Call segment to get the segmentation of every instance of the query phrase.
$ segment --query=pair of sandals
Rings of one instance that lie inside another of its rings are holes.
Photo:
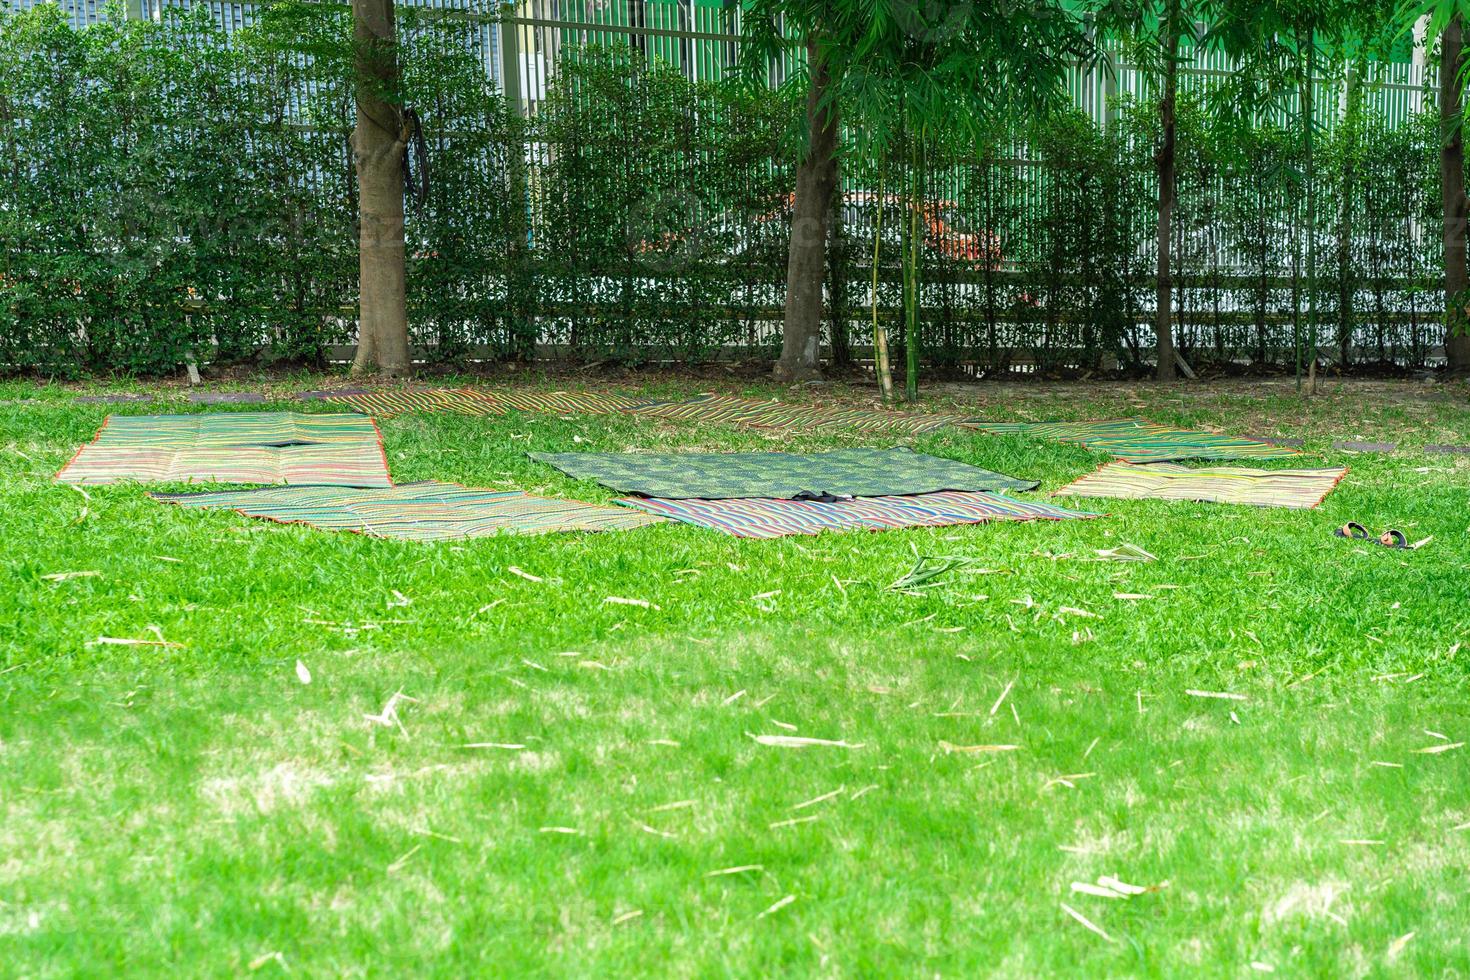
[[[1390,528],[1377,537],[1376,542],[1385,547],[1396,549],[1409,549],[1407,538],[1400,530]],[[1369,531],[1361,524],[1354,522],[1349,522],[1334,531],[1336,536],[1353,540],[1374,540]]]

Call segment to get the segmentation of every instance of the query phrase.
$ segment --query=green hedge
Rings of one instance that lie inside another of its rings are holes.
[[[353,176],[348,143],[353,117],[345,13],[317,7],[271,7],[255,25],[226,36],[202,10],[158,23],[116,20],[78,31],[50,4],[0,18],[0,136],[7,171],[0,194],[0,370],[58,375],[172,372],[190,356],[217,361],[322,363],[330,346],[352,342],[356,271]],[[565,49],[550,92],[530,121],[509,110],[485,73],[473,25],[406,12],[403,19],[404,100],[423,121],[428,169],[424,195],[409,202],[409,304],[414,341],[430,360],[459,365],[473,358],[530,358],[549,349],[580,360],[701,362],[734,351],[755,357],[771,353],[785,279],[783,204],[791,188],[800,114],[786,96],[694,81],[629,49]],[[973,235],[996,239],[999,263],[957,261],[937,246],[926,250],[923,353],[932,368],[970,371],[1140,369],[1150,358],[1154,186],[1150,167],[1156,117],[1148,107],[1124,102],[1106,129],[1078,113],[966,143],[940,139],[925,148],[931,204]],[[1302,201],[1300,140],[1287,129],[1226,130],[1189,102],[1180,114],[1180,222],[1174,245],[1181,280],[1179,346],[1193,364],[1289,365],[1296,339],[1306,337],[1304,280],[1292,266]],[[1426,117],[1393,129],[1359,110],[1327,136],[1319,155],[1321,252],[1319,340],[1345,364],[1420,364],[1440,338],[1434,120]],[[833,248],[831,350],[840,360],[869,335],[873,244],[868,227],[844,226]],[[842,185],[849,197],[905,186],[901,145],[890,160],[842,159]],[[897,248],[882,246],[876,301],[901,347]],[[896,229],[901,210],[891,201],[884,221]]]
[[[252,358],[268,347],[282,356],[313,358],[326,341],[346,337],[334,308],[350,299],[353,258],[345,145],[291,124],[291,96],[311,80],[289,58],[229,44],[203,14],[162,24],[110,21],[80,32],[67,27],[57,6],[45,3],[24,14],[0,17],[0,138],[9,172],[0,190],[0,247],[3,251],[0,358],[8,367],[62,375],[91,371],[146,373],[174,370],[193,349],[217,344],[221,358]],[[342,85],[320,87],[320,108],[346,103]],[[191,314],[191,297],[209,300],[209,316]],[[304,183],[298,175],[310,172],[324,179]]]

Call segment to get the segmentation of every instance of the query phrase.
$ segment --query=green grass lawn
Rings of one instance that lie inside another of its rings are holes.
[[[1470,457],[1422,454],[1424,443],[1470,442],[1465,389],[1413,385],[1338,386],[1307,402],[1285,385],[940,388],[929,407],[967,406],[998,420],[1119,416],[1308,437],[1313,462],[1350,463],[1353,472],[1318,512],[1130,501],[1093,502],[1106,519],[743,541],[672,523],[626,533],[410,544],[164,507],[135,485],[72,489],[50,479],[108,412],[56,387],[0,384],[0,975],[194,974],[877,975],[1465,975],[1470,964],[1470,660]],[[528,461],[526,451],[808,449],[895,444],[891,439],[761,432],[629,418],[418,416],[382,423],[393,475],[602,500],[611,495]],[[1075,446],[955,432],[907,441],[917,448],[1059,487],[1104,461]],[[919,595],[888,591],[917,553],[974,559]],[[1347,542],[1330,532],[1347,519],[1433,541],[1412,553]],[[1400,440],[1394,456],[1336,454],[1334,437]],[[1123,899],[1074,890],[1109,876],[1152,890]],[[1127,542],[1159,559],[1133,565],[1082,559]],[[755,740],[771,734],[841,742],[797,748]],[[181,410],[173,391],[122,412]],[[832,402],[863,395],[841,389],[784,395]],[[97,643],[103,637],[167,642],[133,646]]]

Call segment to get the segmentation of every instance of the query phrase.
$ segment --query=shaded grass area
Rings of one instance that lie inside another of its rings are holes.
[[[1267,967],[1296,976],[1470,969],[1470,769],[1465,681],[1470,460],[1420,455],[1324,457],[1354,470],[1319,512],[1127,501],[1091,502],[1107,519],[744,542],[676,524],[617,534],[407,544],[164,507],[135,487],[59,488],[49,478],[107,411],[11,386],[27,403],[0,406],[0,546],[6,555],[0,608],[0,958],[24,972],[313,972],[720,973],[1237,974]],[[382,423],[395,480],[438,479],[603,501],[613,495],[528,461],[525,451],[819,449],[878,442],[853,436],[772,433],[621,418],[465,417],[407,416]],[[1398,438],[1399,413],[1203,393],[1196,409],[1187,388],[1099,389],[1091,401],[1038,401],[1058,418],[1137,414],[1165,423],[1317,415],[1309,447],[1325,451],[1332,433]],[[1075,446],[953,432],[913,440],[914,447],[1060,487],[1103,461]],[[1330,530],[1350,518],[1434,540],[1411,554],[1337,540]],[[887,590],[918,553],[972,560],[916,596]],[[1107,875],[1160,891],[1119,899],[1072,891]],[[1451,435],[1470,432],[1470,410],[1434,399],[1435,426]],[[1126,541],[1159,556],[1153,564],[1085,561]],[[764,745],[753,736],[823,739],[843,745]],[[102,636],[171,644],[99,645]],[[1403,386],[1402,418],[1420,414]]]

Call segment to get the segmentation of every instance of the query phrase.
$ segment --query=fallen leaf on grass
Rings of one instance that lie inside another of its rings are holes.
[[[1248,696],[1239,694],[1226,692],[1216,692],[1192,689],[1187,689],[1185,693],[1190,696],[1199,698],[1212,699],[1218,699],[1238,701],[1244,701],[1248,700]]]
[[[1111,943],[1115,941],[1109,934],[1086,917],[1065,903],[1061,903],[1062,910],[1085,928]]]
[[[405,866],[409,859],[421,849],[423,845],[416,845],[397,859],[387,867],[386,871],[391,874],[395,873]]]
[[[558,826],[547,826],[539,828],[538,832],[545,834],[581,835],[581,831],[574,828]]]
[[[864,747],[863,743],[849,743],[845,741],[806,737],[779,735],[756,735],[747,733],[753,740],[762,745],[778,747],[797,747],[822,746],[852,749],[858,749]]]
[[[302,661],[298,659],[295,665],[295,669],[296,675],[301,684],[308,685],[312,682],[312,676],[309,669]]]
[[[793,810],[800,810],[828,800],[840,795],[845,792],[845,786],[842,786],[837,789],[794,805],[790,808]]]
[[[768,824],[768,829],[778,829],[786,827],[818,821],[821,818],[817,815],[811,815],[802,817],[792,818]]]
[[[1112,876],[1102,876],[1097,879],[1098,884],[1120,892],[1131,897],[1139,895],[1158,892],[1168,887],[1170,882],[1166,880],[1156,885],[1150,886],[1142,886],[1130,884]]]
[[[120,638],[101,636],[87,645],[141,646],[151,646],[178,649],[183,648],[183,644],[167,641],[162,639],[148,640],[129,638]]]
[[[275,951],[263,954],[251,960],[247,965],[248,970],[253,972],[260,969],[270,962],[276,962],[283,971],[287,969],[284,957],[282,953],[278,951]]]
[[[1416,931],[1412,931],[1393,940],[1388,947],[1386,954],[1387,958],[1392,959],[1397,957],[1407,945],[1416,935]]]
[[[1113,597],[1118,600],[1132,601],[1143,600],[1151,600],[1157,597],[1148,594],[1115,592]]]
[[[673,839],[678,836],[674,833],[662,831],[652,827],[635,819],[633,822],[639,829],[648,834],[668,839]]]
[[[1111,899],[1125,899],[1158,892],[1168,887],[1170,882],[1166,881],[1154,886],[1141,886],[1128,883],[1113,876],[1100,876],[1095,883],[1079,882],[1071,882],[1071,890],[1076,893]]]
[[[705,874],[705,877],[710,877],[731,875],[751,871],[759,871],[763,870],[763,865],[759,864],[753,864],[749,865],[741,865],[712,871]]]
[[[364,714],[364,717],[368,722],[386,727],[392,727],[396,725],[402,734],[407,737],[407,731],[404,727],[398,715],[397,706],[400,701],[416,702],[416,699],[406,695],[400,689],[390,697],[378,715]]]
[[[989,715],[994,716],[997,712],[1007,697],[1014,686],[1015,680],[1013,679],[1006,685],[989,710]]]
[[[77,571],[46,574],[41,576],[42,580],[61,582],[79,578],[97,577],[101,574],[99,571],[89,571]]]
[[[1157,561],[1156,557],[1140,547],[1130,544],[1124,544],[1115,548],[1109,549],[1096,549],[1093,557],[1083,558],[1084,561],[1121,561],[1128,562],[1135,561],[1146,562]]]
[[[1460,748],[1464,746],[1465,742],[1457,742],[1453,743],[1444,743],[1431,746],[1416,750],[1414,750],[1416,754],[1438,754]]]
[[[757,919],[763,918],[795,902],[795,895],[787,895],[774,903],[758,915]]]
[[[471,749],[495,749],[515,751],[525,750],[527,746],[521,743],[506,743],[484,742],[479,742],[475,743],[463,743],[460,748]]]
[[[613,596],[603,598],[603,604],[625,605],[661,610],[661,607],[646,600]]]
[[[1021,750],[1022,746],[1014,744],[991,744],[969,745],[958,745],[943,741],[939,741],[939,748],[947,753],[976,754],[1005,752]]]
[[[516,566],[508,566],[507,570],[512,574],[532,582],[539,583],[544,582],[543,578],[524,571]]]
[[[642,910],[633,910],[620,914],[612,920],[612,925],[619,925],[640,917],[644,914]]]
[[[1068,774],[1053,778],[1047,781],[1042,788],[1044,791],[1054,785],[1061,785],[1071,789],[1076,789],[1076,781],[1084,779],[1091,778],[1096,776],[1095,772]]]

